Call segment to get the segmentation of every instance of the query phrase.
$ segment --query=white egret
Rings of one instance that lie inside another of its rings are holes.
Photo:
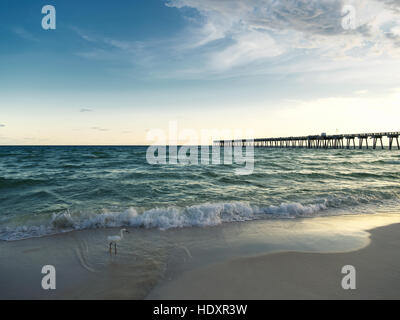
[[[123,238],[123,233],[125,232],[129,233],[130,232],[126,229],[121,229],[120,231],[120,235],[108,236],[107,239],[109,243],[110,255],[112,251],[112,244],[114,244],[115,250],[115,255],[117,252],[117,243],[121,242]]]

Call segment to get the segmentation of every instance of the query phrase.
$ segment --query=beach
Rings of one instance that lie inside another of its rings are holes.
[[[176,299],[180,300],[191,299],[257,299],[400,299],[400,224],[396,224],[371,230],[371,242],[367,247],[353,252],[343,253],[306,253],[292,252],[276,253],[249,258],[238,259],[204,268],[184,274],[175,281],[160,287],[149,295],[148,299]],[[341,286],[341,282],[345,274],[341,274],[341,268],[346,265],[353,265],[356,269],[356,281],[357,285],[355,290],[344,290]]]
[[[186,228],[162,231],[141,229],[135,230],[119,248],[117,255],[110,254],[105,240],[107,235],[116,233],[117,229],[76,231],[52,236],[0,243],[2,258],[0,262],[0,299],[7,299],[398,299],[400,290],[400,214],[326,217],[286,221],[261,221],[246,223],[233,223],[211,228]],[[57,290],[42,290],[41,285],[41,269],[43,265],[54,265],[57,272]],[[343,265],[353,265],[356,269],[357,290],[342,290],[341,280],[345,275],[340,272]]]

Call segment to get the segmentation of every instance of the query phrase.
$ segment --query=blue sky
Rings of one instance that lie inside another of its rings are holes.
[[[251,129],[257,137],[310,134],[337,131],[344,132],[398,130],[395,120],[400,114],[396,102],[399,98],[400,76],[395,70],[400,70],[400,0],[280,0],[160,0],[82,1],[55,1],[1,0],[0,12],[0,144],[147,144],[146,133],[158,127],[167,131],[170,121],[177,121],[180,128],[206,129]],[[48,3],[56,7],[57,30],[43,30],[41,26],[41,8]],[[345,5],[355,9],[354,27],[348,30],[342,26]]]

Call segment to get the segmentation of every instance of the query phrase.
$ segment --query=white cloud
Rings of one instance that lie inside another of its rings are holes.
[[[400,0],[377,0],[383,3],[391,9],[398,12],[400,11]]]
[[[202,28],[197,31],[193,46],[204,46],[216,40],[231,40],[225,47],[210,48],[209,55],[212,64],[218,68],[227,69],[240,65],[290,52],[297,49],[318,50],[317,55],[328,55],[336,58],[340,57],[355,56],[398,55],[396,31],[400,23],[398,12],[391,9],[399,2],[395,0],[377,1],[371,0],[217,0],[170,0],[167,5],[178,8],[189,7],[197,10],[204,20]],[[355,30],[345,30],[342,26],[342,9],[345,4],[353,6],[355,10]],[[387,25],[391,23],[392,29],[386,31]]]
[[[167,6],[180,9],[186,7],[197,10],[198,14],[188,15],[189,27],[175,36],[164,39],[139,42],[131,39],[113,39],[72,28],[90,46],[77,54],[85,58],[126,63],[127,67],[123,66],[117,72],[132,72],[133,67],[136,76],[159,78],[198,79],[259,74],[276,74],[280,72],[296,73],[325,70],[327,64],[331,69],[352,68],[380,59],[387,61],[400,57],[400,21],[399,0],[201,0],[168,0]],[[343,15],[342,10],[344,5],[352,5],[355,9],[356,29],[346,31],[342,26]],[[182,10],[183,15],[194,11]]]
[[[274,39],[267,34],[260,32],[253,31],[248,33],[238,35],[234,44],[221,51],[214,53],[211,57],[211,63],[216,70],[224,70],[233,66],[237,66],[250,63],[260,59],[278,56],[283,53],[283,49],[281,49]]]

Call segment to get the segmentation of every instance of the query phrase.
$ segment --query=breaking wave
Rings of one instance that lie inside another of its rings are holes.
[[[66,211],[51,215],[47,220],[40,224],[9,227],[0,229],[0,240],[10,241],[55,234],[77,230],[119,227],[148,228],[157,228],[163,230],[174,228],[215,226],[230,222],[240,222],[263,219],[289,219],[319,216],[329,209],[334,209],[338,204],[343,204],[343,200],[337,201],[324,199],[314,203],[309,204],[295,203],[283,203],[279,205],[258,206],[240,202],[228,203],[203,204],[190,206],[183,208],[170,207],[164,208],[156,208],[144,211],[140,213],[134,207],[118,212],[86,213]]]

